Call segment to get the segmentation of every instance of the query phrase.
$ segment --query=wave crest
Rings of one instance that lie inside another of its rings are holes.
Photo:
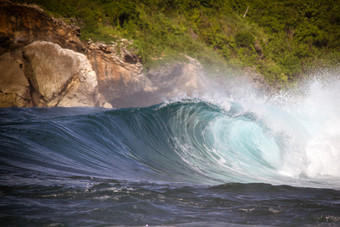
[[[286,184],[297,186],[326,187],[339,187],[340,171],[339,112],[335,106],[340,100],[331,98],[332,90],[328,90],[324,97],[330,107],[324,103],[317,103],[309,96],[294,103],[279,106],[266,102],[251,99],[240,101],[231,99],[215,102],[199,99],[184,99],[144,108],[132,108],[113,110],[72,108],[67,110],[62,108],[50,109],[30,109],[22,115],[23,110],[18,108],[1,109],[0,116],[3,121],[0,126],[1,144],[1,169],[15,168],[17,174],[19,169],[36,171],[54,175],[92,176],[122,180],[165,182],[178,182],[198,184],[219,184],[228,182]],[[316,105],[312,112],[309,108],[311,104]]]

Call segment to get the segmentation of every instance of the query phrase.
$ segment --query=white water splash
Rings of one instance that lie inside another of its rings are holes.
[[[236,102],[242,106],[241,114],[248,112],[254,113],[256,116],[255,122],[262,124],[268,129],[267,133],[268,141],[264,144],[258,146],[262,152],[262,157],[271,165],[276,168],[279,175],[290,178],[294,181],[298,180],[322,182],[329,180],[338,187],[340,184],[340,87],[339,70],[331,72],[331,75],[318,75],[321,79],[317,80],[315,79],[310,83],[298,94],[291,92],[287,92],[274,96],[270,98],[257,96],[255,92],[246,86],[246,91],[240,87],[237,94],[232,94],[226,98],[224,92],[219,93],[216,89],[203,97],[203,100],[214,103],[229,112],[231,102]],[[276,138],[276,143],[281,148],[279,152],[270,140],[274,135]],[[281,138],[279,142],[277,138]]]

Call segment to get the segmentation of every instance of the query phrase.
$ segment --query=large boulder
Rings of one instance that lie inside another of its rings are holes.
[[[31,87],[32,99],[33,105],[43,107],[62,106],[66,107],[75,106],[100,106],[99,102],[98,85],[95,72],[92,69],[92,67],[86,56],[68,49],[61,48],[58,44],[42,41],[37,41],[25,47],[23,53],[25,65],[25,73]]]
[[[65,23],[61,20],[52,18],[37,6],[32,5],[18,4],[5,0],[0,0],[0,97],[0,107],[18,106],[22,107],[37,106],[99,106],[112,107],[102,97],[98,92],[98,85],[96,75],[85,55],[80,53],[85,51],[85,46],[79,39],[79,28]]]

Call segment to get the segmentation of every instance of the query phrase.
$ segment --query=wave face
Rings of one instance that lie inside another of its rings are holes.
[[[288,185],[296,187],[324,188],[334,190],[331,199],[336,202],[328,206],[334,207],[329,216],[322,212],[312,220],[331,220],[337,223],[340,219],[333,211],[339,205],[340,171],[340,97],[337,91],[339,83],[335,83],[325,91],[320,85],[313,85],[311,94],[294,100],[279,98],[267,100],[256,97],[238,98],[208,98],[204,97],[178,100],[144,108],[131,108],[110,110],[94,108],[12,108],[0,109],[0,152],[1,192],[9,213],[5,216],[10,224],[16,223],[10,217],[20,212],[20,198],[25,198],[31,206],[25,212],[46,209],[41,205],[33,205],[38,197],[40,203],[44,203],[43,198],[57,198],[68,203],[70,199],[80,199],[80,204],[84,204],[84,197],[88,196],[90,200],[109,200],[111,204],[116,201],[120,210],[133,198],[143,202],[137,206],[150,206],[150,212],[169,212],[176,208],[168,207],[157,210],[144,195],[157,192],[154,199],[171,198],[178,202],[180,197],[170,197],[177,193],[181,195],[196,194],[187,201],[188,209],[201,196],[209,197],[209,203],[215,200],[215,191],[225,192],[234,189],[239,191],[243,184],[255,183],[246,187],[255,188],[254,203],[259,193],[264,199],[262,189],[265,188],[276,195],[280,190],[290,196],[291,192],[303,195],[304,190],[268,185]],[[145,220],[125,223],[124,220],[135,220],[128,215],[115,221],[92,223],[103,224],[145,224]],[[76,212],[74,217],[65,211],[68,219],[62,219],[61,223],[80,225],[92,222],[67,222],[78,218],[82,211]],[[175,212],[162,221],[160,216],[149,219],[157,224],[175,223]],[[248,203],[241,208],[235,202],[236,210],[248,213],[254,210]],[[200,215],[209,211],[203,210],[201,214],[197,212],[194,219],[183,218],[179,223],[198,221]],[[138,209],[133,205],[131,209],[125,210],[139,216]],[[104,211],[101,221],[112,212],[112,207]],[[126,196],[128,200],[115,200],[117,194]],[[211,220],[227,221],[216,214]],[[269,223],[249,221],[250,223],[265,224]],[[56,207],[60,203],[56,202],[50,208]],[[46,219],[50,218],[56,214],[52,212]],[[15,203],[18,207],[11,211]],[[92,216],[98,211],[93,209]],[[263,220],[269,220],[265,214]],[[176,204],[177,208],[185,205]],[[222,223],[209,223],[217,225]]]
[[[227,110],[211,103],[196,99],[190,99],[143,108],[108,110],[72,108],[32,109],[1,109],[1,160],[3,172],[7,166],[57,175],[70,175],[103,177],[131,181],[179,182],[198,184],[218,184],[230,182],[284,184],[298,186],[325,187],[340,187],[339,119],[322,116],[322,123],[315,122],[315,119],[308,119],[312,112],[301,113],[299,107],[296,114],[273,106],[263,105],[259,107],[255,105],[245,107],[239,103],[231,102]]]

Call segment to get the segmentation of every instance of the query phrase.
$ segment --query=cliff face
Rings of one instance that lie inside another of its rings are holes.
[[[50,17],[40,8],[33,6],[14,4],[9,1],[0,1],[0,95],[0,107],[17,106],[23,107],[30,106],[45,106],[49,107],[54,106],[100,106],[97,84],[96,75],[91,65],[85,55],[77,52],[84,52],[86,47],[78,38],[79,33],[79,29],[66,24],[60,20],[56,20]]]
[[[73,49],[74,50],[80,52],[84,51],[85,47],[78,37],[80,35],[78,27],[68,25],[61,20],[54,19],[47,15],[43,10],[36,6],[14,4],[6,0],[0,0],[0,54],[12,50],[23,47],[37,40],[42,40],[57,43],[63,48]]]
[[[132,97],[134,94],[143,90],[145,86],[145,78],[142,65],[139,61],[137,57],[132,54],[127,50],[123,48],[118,52],[116,44],[108,45],[101,43],[93,43],[89,42],[87,50],[87,55],[97,76],[98,88],[99,93],[115,107],[139,106],[138,103],[133,104],[134,101]],[[126,103],[120,101],[123,96],[128,99]],[[140,107],[144,104],[140,103]]]

